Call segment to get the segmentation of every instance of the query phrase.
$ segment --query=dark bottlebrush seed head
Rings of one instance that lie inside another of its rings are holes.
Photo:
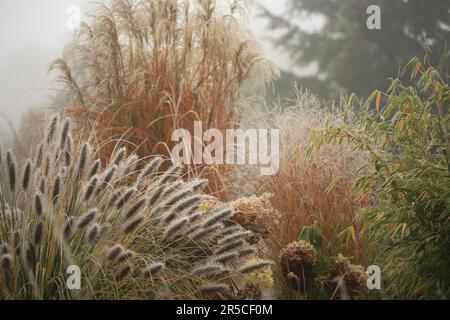
[[[40,195],[38,194],[36,194],[35,199],[35,212],[38,217],[41,217],[43,212],[43,208],[42,199]]]
[[[257,262],[256,262],[247,266],[245,266],[240,269],[239,268],[239,273],[244,274],[252,272],[258,270],[262,268],[265,268],[272,265],[273,263],[270,261],[262,260]]]
[[[89,225],[95,219],[98,212],[96,209],[93,209],[88,212],[80,217],[77,224],[78,229],[83,229]]]
[[[120,164],[125,157],[127,152],[127,149],[125,148],[121,148],[117,153],[112,161],[112,165],[117,166]]]
[[[127,265],[126,265],[117,273],[115,278],[116,282],[120,282],[124,280],[131,272],[131,266]]]
[[[0,256],[0,270],[4,272],[8,272],[12,268],[13,264],[13,257],[10,255],[9,254],[5,254],[5,255]]]
[[[58,175],[55,180],[52,193],[52,202],[55,206],[58,201],[60,194],[60,187],[61,179],[59,175]]]
[[[245,241],[243,240],[238,240],[224,245],[217,250],[216,254],[218,254],[218,255],[223,253],[235,250],[245,245]]]
[[[100,237],[101,230],[101,226],[97,224],[93,224],[93,225],[89,227],[86,233],[86,240],[89,244],[93,244],[97,243]]]
[[[67,141],[68,135],[70,128],[70,123],[69,121],[65,121],[63,128],[61,132],[60,141],[60,147],[61,149],[65,149],[65,146]]]
[[[169,240],[176,236],[184,227],[188,222],[189,221],[187,218],[184,218],[177,220],[170,224],[166,229],[164,237],[167,240]]]
[[[50,158],[48,157],[46,158],[45,167],[45,177],[48,177],[50,169]]]
[[[129,188],[126,193],[118,200],[117,205],[116,204],[117,209],[119,209],[123,208],[123,207],[133,195],[137,190],[134,188]]]
[[[106,257],[108,261],[114,261],[125,251],[123,247],[120,245],[114,245],[113,247],[109,248],[107,252]]]
[[[35,228],[33,235],[33,241],[36,246],[40,244],[42,240],[43,236],[43,223],[41,222],[39,222]]]
[[[234,212],[233,209],[229,208],[223,208],[223,209],[212,215],[205,221],[203,226],[206,227],[208,227],[216,224],[232,216],[233,216]]]
[[[160,262],[156,263],[155,263],[149,266],[142,271],[142,273],[145,278],[149,278],[154,276],[165,268],[165,264]]]
[[[98,159],[97,159],[92,166],[91,170],[89,174],[89,178],[91,178],[97,174],[100,168],[101,161]]]
[[[140,199],[142,200],[137,201],[127,212],[124,218],[126,220],[128,220],[135,216],[145,205],[146,204],[146,200],[144,199]]]
[[[135,253],[134,252],[130,250],[126,250],[126,251],[121,253],[117,258],[117,261],[120,263],[131,260],[135,255]]]
[[[30,183],[31,173],[31,161],[28,161],[26,165],[24,170],[22,182],[22,186],[24,190],[27,190]]]
[[[141,173],[138,178],[138,183],[142,183],[148,176],[156,172],[159,168],[163,161],[160,157],[156,157],[147,164],[141,172]]]
[[[14,193],[16,188],[16,166],[15,161],[11,152],[9,150],[7,153],[7,162],[8,174],[10,190]]]
[[[123,230],[124,234],[128,235],[129,234],[133,233],[139,226],[143,221],[144,219],[144,217],[139,217],[125,225],[125,226]]]
[[[78,171],[77,175],[80,179],[83,176],[87,161],[88,158],[89,146],[87,143],[85,143],[82,148],[79,158],[78,163]]]
[[[85,189],[84,196],[84,201],[88,201],[91,197],[92,196],[97,185],[98,179],[96,176],[94,176],[89,183]]]

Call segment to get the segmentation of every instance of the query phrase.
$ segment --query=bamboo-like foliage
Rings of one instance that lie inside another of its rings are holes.
[[[244,11],[240,1],[236,1],[228,7],[221,6],[214,0],[183,1],[179,0],[113,0],[107,5],[99,5],[93,14],[91,23],[82,23],[74,40],[66,49],[63,58],[55,61],[50,68],[59,70],[59,81],[69,89],[70,99],[67,108],[75,118],[84,123],[95,122],[101,140],[108,141],[113,137],[121,137],[137,146],[139,155],[166,154],[172,131],[177,128],[192,130],[194,120],[202,120],[204,128],[232,128],[239,119],[239,106],[248,103],[251,96],[277,75],[278,69],[264,57],[261,47],[240,21]],[[112,146],[105,146],[102,153],[108,156],[112,153]]]
[[[1,155],[0,186],[0,299],[149,299],[161,297],[172,298],[200,298],[205,288],[220,287],[221,294],[239,280],[244,255],[240,255],[241,251],[248,252],[249,246],[243,238],[239,244],[228,250],[222,240],[227,234],[224,224],[232,213],[225,204],[216,210],[200,213],[196,211],[204,198],[200,189],[206,185],[204,181],[183,182],[181,175],[182,169],[176,165],[162,172],[158,169],[164,159],[156,157],[140,170],[134,169],[142,159],[126,153],[126,149],[119,149],[104,167],[96,160],[95,144],[84,140],[68,145],[71,140],[70,122],[61,122],[55,118],[50,123],[48,132],[33,158],[26,162],[24,171],[26,183],[16,183],[20,171],[11,151]],[[81,271],[81,290],[71,290],[66,284],[68,266],[78,266]],[[213,263],[217,270],[199,274],[197,268]],[[223,253],[232,254],[224,260]],[[242,228],[236,227],[242,234]]]

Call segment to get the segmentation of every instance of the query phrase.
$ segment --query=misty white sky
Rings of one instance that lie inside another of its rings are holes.
[[[55,93],[50,89],[55,87],[52,81],[55,75],[47,74],[49,64],[52,60],[61,55],[65,44],[70,40],[72,33],[67,26],[68,15],[65,10],[72,5],[78,5],[84,13],[92,4],[93,0],[21,0],[7,1],[0,1],[0,132],[9,131],[7,118],[17,127],[20,123],[21,116],[30,108],[37,108],[45,106],[48,97]],[[249,20],[251,28],[263,44],[269,56],[277,64],[284,65],[286,60],[281,58],[271,47],[264,30],[265,23],[256,17],[257,10],[252,10],[253,14]],[[285,0],[253,0],[256,5],[261,4],[271,9],[275,12],[283,12]]]

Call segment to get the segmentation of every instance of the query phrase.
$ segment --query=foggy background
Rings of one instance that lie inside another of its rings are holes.
[[[65,10],[72,5],[77,5],[82,9],[82,13],[93,6],[93,2],[88,0],[14,0],[14,1],[0,1],[0,39],[2,44],[0,48],[0,133],[10,132],[10,124],[17,128],[20,124],[21,117],[28,109],[45,107],[49,97],[54,94],[55,86],[51,84],[56,74],[47,74],[49,64],[56,58],[62,55],[64,46],[70,41],[73,32],[67,27],[68,15]],[[252,6],[251,15],[248,20],[249,26],[264,46],[269,57],[279,66],[288,67],[287,59],[283,59],[273,48],[265,31],[266,21],[258,17],[259,5],[270,7],[274,12],[281,13],[285,5],[285,0],[256,0]],[[82,19],[88,19],[83,14]]]

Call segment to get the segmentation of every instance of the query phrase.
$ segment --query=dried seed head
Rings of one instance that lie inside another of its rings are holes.
[[[31,169],[31,161],[28,161],[25,167],[23,174],[22,184],[23,190],[27,190],[30,183]]]
[[[50,158],[48,157],[46,158],[45,167],[45,177],[48,177],[50,169]]]
[[[117,209],[119,209],[123,208],[123,207],[133,195],[137,190],[133,186],[133,188],[128,189],[122,197],[118,200],[117,205],[116,204]]]
[[[86,187],[85,189],[84,196],[84,201],[89,201],[94,192],[95,189],[97,185],[98,180],[97,176],[94,176]]]
[[[89,149],[90,151],[89,144],[87,143],[85,143],[82,148],[78,161],[78,170],[77,175],[79,178],[83,177],[84,172],[89,155]]]
[[[144,217],[138,217],[126,225],[125,226],[123,230],[124,234],[128,235],[128,234],[132,233],[137,229],[144,219]]]
[[[11,255],[7,254],[0,256],[0,270],[4,272],[8,272],[12,268],[13,264],[13,258]]]
[[[9,150],[7,153],[7,162],[8,174],[10,190],[14,193],[16,188],[16,166],[15,161],[11,152]]]
[[[226,263],[231,261],[232,260],[237,258],[238,256],[238,252],[234,251],[230,252],[227,252],[223,254],[213,257],[213,261],[220,263]]]
[[[0,255],[10,254],[9,253],[8,245],[5,243],[3,243],[0,248]]]
[[[27,250],[26,249],[26,254],[25,254],[27,265],[32,273],[34,274],[35,273],[36,259],[36,252],[35,248],[33,244],[29,244],[29,246]]]
[[[130,219],[136,215],[145,205],[146,204],[146,200],[144,199],[142,199],[138,201],[126,212],[124,219],[126,221]]]
[[[38,152],[36,158],[36,168],[39,168],[41,166],[43,157],[43,144],[41,144],[38,150]]]
[[[159,168],[163,161],[162,158],[158,157],[156,157],[147,164],[141,172],[137,180],[138,184],[142,184],[147,177],[152,174],[156,172]]]
[[[101,161],[99,160],[101,159],[97,159],[93,164],[89,174],[89,178],[91,178],[97,174],[100,168]]]
[[[209,227],[214,225],[234,215],[234,213],[233,209],[229,208],[222,208],[215,213],[210,216],[204,223],[203,226],[205,227]]]
[[[61,179],[59,175],[58,175],[55,180],[52,193],[52,201],[53,205],[57,205],[56,204],[59,198],[60,192],[60,187]]]
[[[199,277],[208,277],[212,274],[214,274],[223,270],[224,269],[223,265],[216,263],[206,263],[208,264],[203,264],[196,267],[192,270],[192,274]]]
[[[80,217],[79,218],[77,224],[77,228],[79,229],[83,229],[87,227],[96,217],[98,213],[98,211],[97,209],[93,209],[91,210]]]
[[[110,248],[109,248],[106,255],[106,259],[109,261],[114,261],[125,251],[123,247],[120,245],[117,244]]]
[[[62,129],[60,139],[60,149],[65,149],[65,146],[67,141],[68,135],[70,128],[70,122],[67,120],[66,120]]]
[[[245,247],[239,250],[239,257],[241,258],[245,258],[250,257],[255,255],[257,251],[257,248],[252,246],[247,246],[249,247]]]
[[[43,212],[43,206],[41,196],[38,194],[36,194],[35,199],[35,212],[38,217],[41,217]]]
[[[125,157],[127,153],[127,148],[123,147],[124,148],[119,149],[111,163],[112,163],[113,166],[118,166],[122,161]]]
[[[191,239],[194,240],[200,240],[210,235],[215,232],[216,232],[218,227],[216,225],[206,228],[202,228],[193,232],[190,236]]]
[[[235,250],[245,245],[247,243],[243,240],[237,240],[232,242],[231,242],[224,245],[219,248],[216,252],[218,255],[223,253]]]
[[[170,240],[179,234],[179,233],[189,221],[187,218],[181,218],[183,219],[179,219],[173,222],[167,227],[164,235],[164,239],[166,240]]]
[[[157,262],[152,264],[143,270],[142,273],[145,278],[149,278],[154,276],[165,268],[165,264],[161,262]]]
[[[273,262],[266,260],[261,260],[246,266],[245,266],[240,269],[239,268],[239,273],[244,274],[252,272],[258,270],[262,268],[265,268],[272,265],[273,263]]]
[[[125,250],[127,251],[123,252],[118,256],[117,261],[120,263],[131,260],[135,255],[135,253],[134,252],[130,250]]]
[[[16,256],[20,256],[21,252],[21,245],[22,243],[21,239],[21,235],[18,230],[13,233],[13,246]]]
[[[98,241],[100,237],[102,227],[98,224],[92,224],[88,229],[86,233],[86,241],[90,244],[96,244]]]
[[[75,218],[73,217],[69,217],[66,222],[63,231],[63,238],[66,240],[68,240],[70,237],[71,236],[74,225],[74,222]]]
[[[120,282],[124,280],[131,272],[131,266],[127,265],[126,265],[117,273],[115,278],[116,282]]]

